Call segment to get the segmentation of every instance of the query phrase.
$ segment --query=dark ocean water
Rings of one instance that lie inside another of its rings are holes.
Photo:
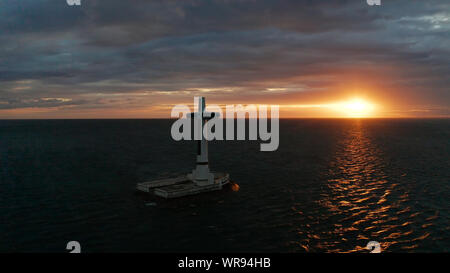
[[[185,252],[306,252],[338,252],[363,251],[367,243],[372,240],[380,242],[384,251],[401,252],[450,252],[450,120],[282,120],[280,126],[280,146],[276,152],[259,152],[259,141],[215,141],[209,145],[212,170],[229,172],[233,181],[240,185],[239,192],[228,190],[174,200],[154,200],[135,192],[135,183],[174,173],[189,172],[194,166],[196,144],[188,141],[175,142],[170,137],[171,120],[90,120],[0,121],[0,252],[64,252],[68,241],[80,241],[83,252]]]

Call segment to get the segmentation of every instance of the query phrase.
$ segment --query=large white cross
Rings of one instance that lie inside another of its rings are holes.
[[[195,183],[199,185],[206,185],[214,183],[214,174],[209,171],[208,152],[207,140],[205,138],[203,134],[203,129],[206,121],[212,118],[220,116],[218,112],[206,112],[205,97],[194,97],[194,107],[197,111],[190,114],[194,119],[194,139],[196,139],[198,144],[197,153],[196,168],[192,172],[192,178]]]

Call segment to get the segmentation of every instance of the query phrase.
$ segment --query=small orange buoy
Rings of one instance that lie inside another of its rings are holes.
[[[232,191],[236,191],[235,192],[239,191],[240,187],[237,183],[231,183],[231,187]]]

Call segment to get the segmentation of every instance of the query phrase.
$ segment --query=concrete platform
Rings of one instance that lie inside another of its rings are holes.
[[[169,178],[159,179],[157,180],[139,183],[137,185],[137,190],[144,192],[153,192],[154,189],[160,187],[173,185],[182,183],[186,183],[189,182],[187,175],[177,176],[179,177]]]
[[[223,186],[229,183],[229,174],[225,173],[214,173],[214,183],[209,185],[201,186],[197,185],[194,181],[190,180],[190,175],[185,175],[172,178],[161,179],[142,183],[138,183],[136,189],[143,192],[152,193],[159,197],[168,198],[174,198],[208,192],[212,191],[221,190]]]

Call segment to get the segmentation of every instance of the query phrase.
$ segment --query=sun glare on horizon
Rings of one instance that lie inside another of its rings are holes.
[[[352,118],[357,118],[372,117],[375,107],[375,105],[363,99],[356,98],[336,105],[337,106],[336,108],[345,115]]]
[[[380,105],[372,101],[365,99],[357,97],[345,100],[341,100],[333,102],[329,102],[302,104],[293,104],[283,105],[283,109],[295,108],[302,111],[301,115],[310,117],[341,118],[369,118],[378,117],[380,114]],[[299,115],[299,112],[296,113]]]

